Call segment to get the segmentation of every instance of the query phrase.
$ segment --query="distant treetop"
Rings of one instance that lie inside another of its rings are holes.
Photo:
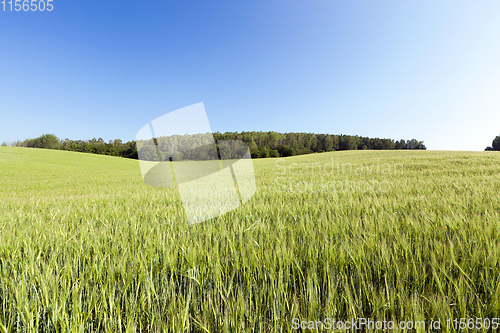
[[[493,141],[491,146],[486,147],[485,151],[500,151],[500,136],[497,136]]]
[[[215,141],[224,140],[241,140],[248,145],[253,158],[282,157],[315,153],[345,150],[376,150],[427,149],[423,142],[415,139],[407,140],[396,140],[384,138],[371,138],[358,136],[304,133],[253,132],[227,132],[223,133],[217,132],[213,134]],[[54,149],[109,155],[137,159],[138,157],[136,141],[129,141],[125,143],[118,139],[105,142],[102,138],[89,140],[61,140],[53,134],[45,134],[37,138],[14,142],[13,146]],[[181,136],[178,135],[161,139],[163,145],[168,144],[170,150],[177,151],[187,159],[193,153],[179,147],[190,147],[195,150],[197,149],[199,154],[203,152],[199,139],[195,136],[187,135]],[[500,146],[500,136],[494,142],[494,147]]]

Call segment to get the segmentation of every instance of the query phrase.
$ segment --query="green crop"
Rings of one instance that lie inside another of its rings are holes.
[[[0,147],[0,328],[7,332],[157,332],[293,332],[292,320],[313,321],[334,318],[341,320],[368,318],[375,320],[441,320],[443,331],[448,331],[444,322],[451,318],[493,318],[500,317],[500,153],[488,152],[386,151],[349,151],[306,155],[281,159],[254,159],[257,192],[249,202],[222,216],[193,225],[188,225],[177,188],[152,188],[143,183],[138,161],[114,157],[53,150]]]

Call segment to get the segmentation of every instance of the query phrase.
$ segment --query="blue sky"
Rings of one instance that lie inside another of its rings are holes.
[[[337,0],[277,1],[139,1],[53,0],[54,10],[50,12],[3,11],[0,3],[0,141],[22,140],[53,132],[60,138],[81,139],[94,138],[132,140],[143,125],[164,114],[203,101],[213,131],[266,131],[347,134],[398,139],[416,138],[424,141],[429,149],[450,150],[483,150],[500,132],[500,1],[341,1]]]

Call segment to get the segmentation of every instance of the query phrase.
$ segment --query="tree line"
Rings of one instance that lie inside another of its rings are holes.
[[[402,139],[397,141],[390,139],[371,138],[358,136],[305,133],[288,133],[266,132],[229,132],[223,133],[215,132],[214,136],[216,140],[241,140],[248,144],[253,158],[280,157],[335,151],[348,150],[383,150],[406,149],[427,149],[423,141],[419,141],[415,139],[407,140]]]
[[[230,157],[232,149],[241,157],[241,147],[235,150],[225,144],[221,146],[220,142],[230,142],[224,140],[240,140],[248,145],[252,158],[284,157],[314,153],[348,150],[379,150],[426,149],[424,143],[415,139],[407,140],[398,140],[362,137],[361,136],[304,133],[253,132],[228,132],[222,133],[218,132],[212,133],[216,143],[213,148],[221,154]],[[37,138],[13,142],[12,146],[63,150],[117,156],[135,159],[140,158],[137,150],[138,144],[135,140],[124,142],[118,139],[105,142],[102,138],[87,140],[60,140],[55,134],[45,134]],[[202,154],[208,154],[209,158],[218,158],[211,152],[215,151],[208,146],[206,133],[195,135],[178,135],[154,139],[154,143],[139,142],[139,149],[145,149],[144,153],[150,154],[152,147],[157,146],[157,153],[163,152],[162,159],[174,156],[173,160],[180,159],[193,159]]]
[[[55,134],[45,134],[37,138],[31,139],[27,139],[23,141],[16,141],[11,143],[11,146],[20,147],[39,148],[63,150],[88,153],[116,156],[138,159],[135,140],[124,143],[120,139],[112,140],[106,142],[101,138],[98,139],[94,138],[90,140],[69,140],[71,139],[60,140]],[[7,145],[5,142],[1,145]]]

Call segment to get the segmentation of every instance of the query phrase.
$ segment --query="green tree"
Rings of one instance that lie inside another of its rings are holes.
[[[415,139],[410,139],[412,140],[408,140],[406,144],[406,149],[421,149],[426,150],[426,146],[423,143],[423,141],[419,141]]]
[[[253,139],[249,142],[248,143],[249,149],[252,154],[257,153],[258,147],[254,140]]]
[[[37,138],[25,140],[23,144],[22,145],[27,147],[36,148],[55,149],[59,149],[63,144],[59,138],[53,134],[45,134]]]
[[[278,151],[274,149],[271,149],[269,155],[269,156],[274,158],[276,157],[280,157],[280,155]]]
[[[144,146],[140,149],[139,154],[141,160],[152,161],[160,161],[160,158],[156,147],[151,145],[148,145]]]
[[[356,137],[347,135],[341,135],[339,141],[339,150],[357,150],[358,142],[360,142],[360,139]]]
[[[498,136],[493,140],[492,145],[493,150],[500,151],[500,136]]]
[[[58,137],[53,134],[44,134],[39,138],[42,146],[42,148],[49,149],[58,149],[62,144]]]
[[[406,144],[405,140],[401,139],[400,141],[396,141],[395,145],[395,149],[406,149]]]

